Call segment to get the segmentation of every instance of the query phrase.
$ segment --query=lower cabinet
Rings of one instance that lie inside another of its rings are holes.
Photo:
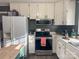
[[[35,53],[35,37],[36,36],[32,35],[27,36],[29,37],[29,53]]]
[[[57,42],[56,53],[59,58],[60,58],[60,48],[61,50],[59,42]]]
[[[79,59],[75,54],[74,55],[72,51],[71,53],[71,51],[67,49],[66,52],[66,59]]]
[[[71,52],[68,50],[66,52],[66,59],[75,59]]]
[[[63,45],[61,45],[60,54],[60,59],[65,59],[65,46]]]
[[[67,43],[62,43],[61,40],[57,40],[56,44],[57,43],[56,49],[56,53],[59,59],[79,59],[79,57],[73,53],[76,51],[72,51],[66,47],[66,44],[69,44]],[[64,41],[63,40],[63,42],[64,42]]]
[[[57,42],[57,46],[56,51],[57,55],[59,58],[60,59],[65,59],[65,48],[61,42]]]

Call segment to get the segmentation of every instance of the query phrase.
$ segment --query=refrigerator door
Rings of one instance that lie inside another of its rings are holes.
[[[25,55],[27,55],[27,40],[28,36],[27,38],[28,34],[28,21],[26,17],[22,16],[13,16],[11,17],[12,21],[12,37],[14,41],[14,44],[18,44],[18,41],[21,45],[22,43],[25,47]]]
[[[11,44],[11,39],[12,41],[11,36],[11,21],[10,17],[4,16],[3,15],[2,20],[3,32],[3,40],[2,39],[1,44],[3,42],[3,45],[6,46],[10,46]]]
[[[16,38],[17,40],[22,38],[26,37],[26,31],[27,33],[26,28],[26,17],[20,17],[22,16],[18,17],[20,16],[17,17],[15,16],[10,18],[12,18],[12,35],[13,33],[12,37],[15,41]]]
[[[27,36],[28,36],[28,21],[27,18],[23,16],[5,16],[3,17],[4,20],[3,21],[5,22],[3,26],[4,27],[4,31],[5,33],[11,33],[11,44],[16,45],[16,44],[21,44],[24,45],[25,48],[25,55],[27,55],[27,38],[28,38]],[[6,24],[8,24],[6,25]],[[7,29],[5,30],[5,29]],[[10,23],[10,24],[9,23]],[[8,25],[8,26],[7,25]]]
[[[12,18],[5,16],[2,17],[3,27],[3,33],[11,33],[11,19]]]

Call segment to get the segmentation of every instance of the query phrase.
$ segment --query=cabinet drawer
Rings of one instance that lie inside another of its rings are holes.
[[[79,49],[76,49],[78,48],[70,44],[66,44],[66,51],[67,49],[70,50],[72,52],[74,52],[72,53],[79,57]]]
[[[64,46],[66,46],[67,43],[62,40],[64,39],[60,39],[59,42]]]

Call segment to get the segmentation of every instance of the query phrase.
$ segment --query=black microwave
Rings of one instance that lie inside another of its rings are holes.
[[[41,20],[36,20],[36,25],[49,25],[54,24],[54,19],[39,19]]]

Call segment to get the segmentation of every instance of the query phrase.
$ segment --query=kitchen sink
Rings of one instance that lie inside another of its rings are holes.
[[[79,43],[75,42],[68,42],[71,44],[75,46],[79,46]]]
[[[69,39],[69,43],[75,46],[79,46],[79,40],[75,39],[71,39],[70,41]]]

